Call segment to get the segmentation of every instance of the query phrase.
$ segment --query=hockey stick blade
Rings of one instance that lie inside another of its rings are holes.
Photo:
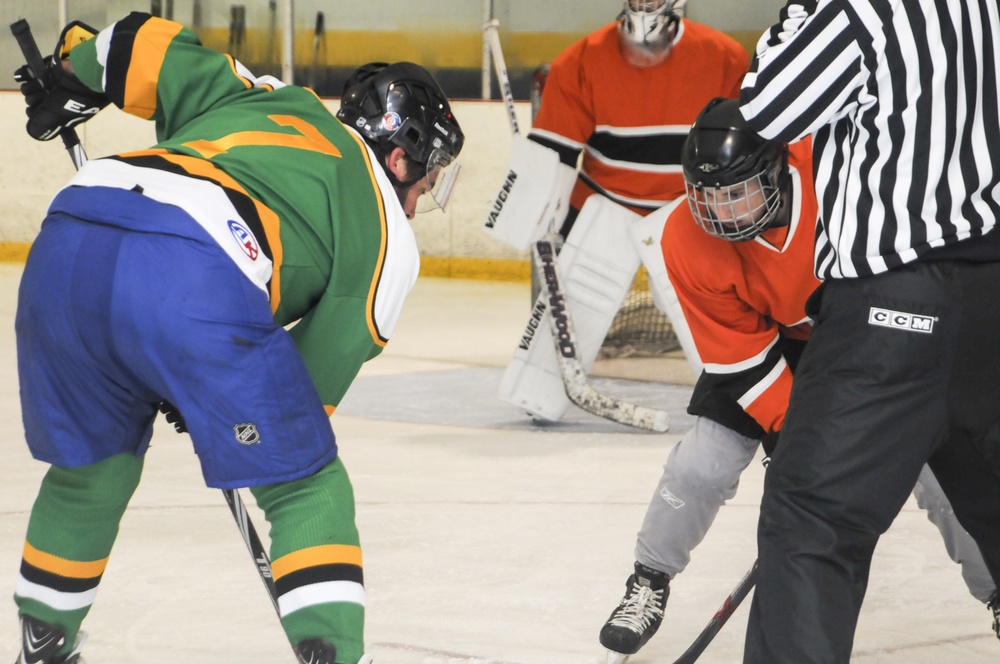
[[[726,599],[723,604],[692,644],[673,664],[693,664],[705,650],[754,586],[757,578],[757,561],[755,561],[750,569],[736,587]]]
[[[542,239],[535,243],[535,263],[539,279],[548,291],[548,301],[547,305],[556,354],[566,393],[571,401],[586,411],[598,416],[633,427],[658,432],[668,431],[670,423],[669,414],[665,411],[637,405],[598,392],[587,382],[587,375],[577,354],[576,337],[571,318],[566,306],[556,267],[556,254],[551,240]]]

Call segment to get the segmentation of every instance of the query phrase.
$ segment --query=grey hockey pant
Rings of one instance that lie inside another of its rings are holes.
[[[722,505],[735,496],[741,474],[753,459],[759,443],[707,418],[699,417],[690,431],[672,448],[638,534],[635,550],[635,560],[672,577],[685,569],[690,560],[691,551],[702,541]],[[941,533],[948,555],[961,566],[962,575],[972,595],[985,603],[996,588],[975,542],[958,522],[948,500],[930,469],[926,465],[921,472],[913,492],[918,505]]]

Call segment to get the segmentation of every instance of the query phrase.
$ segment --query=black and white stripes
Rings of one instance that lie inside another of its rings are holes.
[[[877,274],[915,260],[933,249],[990,232],[1000,216],[1000,131],[998,61],[1000,54],[1000,20],[996,0],[792,0],[782,10],[780,23],[763,35],[741,93],[742,109],[749,122],[764,136],[790,142],[814,133],[814,168],[821,223],[817,231],[816,276],[838,278]]]

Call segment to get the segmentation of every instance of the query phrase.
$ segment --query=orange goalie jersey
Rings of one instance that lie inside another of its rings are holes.
[[[685,202],[677,206],[665,223],[661,245],[670,281],[674,287],[704,367],[696,385],[688,412],[707,417],[754,439],[781,429],[789,399],[792,381],[791,367],[812,329],[806,314],[806,301],[820,284],[814,275],[813,266],[817,208],[811,168],[811,142],[807,139],[790,146],[790,225],[770,229],[751,241],[733,242],[709,235],[698,226]]]
[[[719,96],[737,98],[742,78],[749,65],[748,54],[738,42],[715,29],[682,19],[671,52],[664,62],[642,69],[629,64],[621,53],[617,23],[606,25],[567,48],[552,62],[537,115],[528,138],[559,152],[562,162],[575,168],[580,152],[584,151],[579,176],[571,198],[571,206],[578,210],[594,191],[643,215],[685,194],[681,168],[681,147],[695,118],[709,100]]]

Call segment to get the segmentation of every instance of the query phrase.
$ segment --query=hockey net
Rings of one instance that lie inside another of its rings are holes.
[[[655,306],[648,284],[645,269],[640,267],[635,277],[630,291],[612,322],[598,357],[602,359],[656,357],[680,350],[680,345],[667,316]],[[531,89],[531,110],[533,119],[537,113],[549,69],[548,63],[537,66],[533,74]]]
[[[648,284],[644,268],[640,268],[635,277],[630,291],[616,315],[599,352],[600,359],[655,357],[665,355],[681,348],[668,317],[655,306]]]

